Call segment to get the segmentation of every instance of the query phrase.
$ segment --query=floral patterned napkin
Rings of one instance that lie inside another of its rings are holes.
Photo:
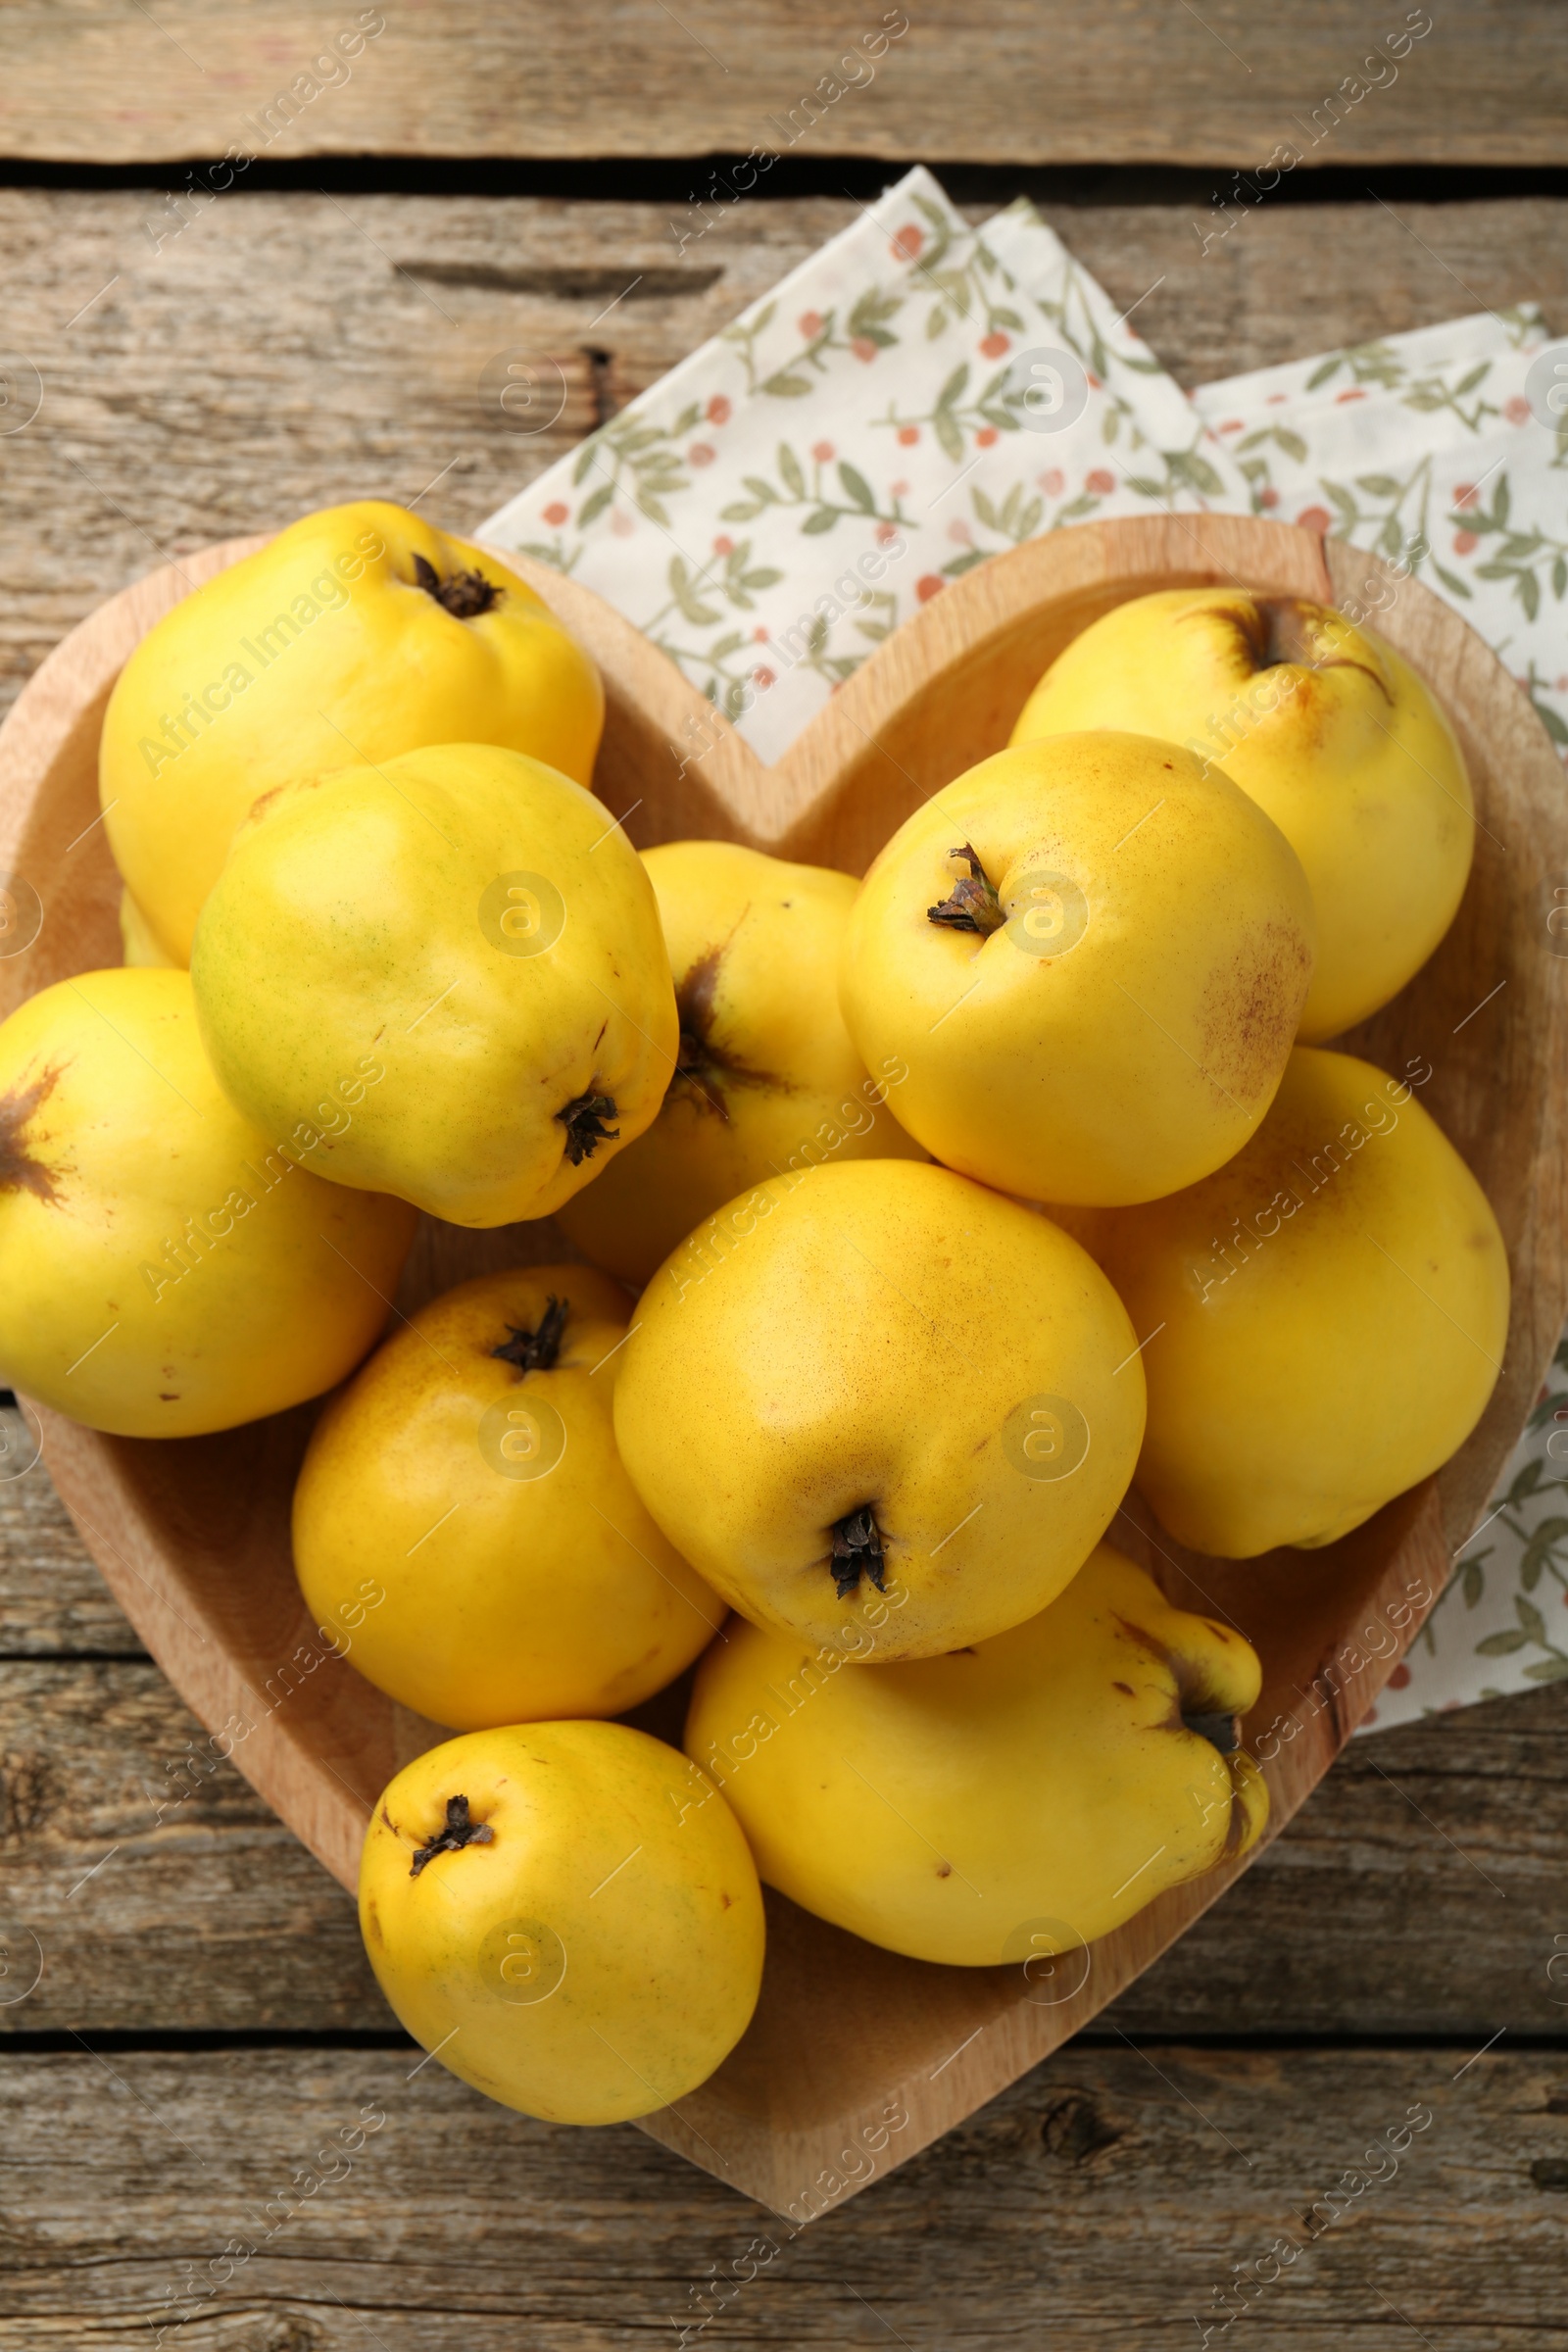
[[[481,535],[571,573],[630,616],[736,724],[764,760],[774,760],[872,647],[954,577],[991,553],[1087,516],[1249,503],[1250,485],[1168,373],[1026,201],[970,229],[926,171],[915,170],[781,283],[491,517]]]
[[[767,760],[776,758],[841,681],[908,614],[987,555],[1087,516],[1203,508],[1278,514],[1374,549],[1452,601],[1518,676],[1556,744],[1568,748],[1568,420],[1549,392],[1545,329],[1533,308],[1484,315],[1202,386],[1190,400],[1026,200],[971,229],[926,172],[914,170],[772,291],[489,518],[480,535],[571,573],[638,622]],[[1518,1447],[1430,1623],[1362,1728],[1395,1724],[1568,1674],[1568,1515],[1554,1498],[1568,1489],[1568,1338]],[[529,385],[518,414],[539,413]]]

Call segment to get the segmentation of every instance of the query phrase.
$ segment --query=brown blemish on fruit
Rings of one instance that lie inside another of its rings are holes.
[[[940,1878],[946,1878],[953,1875],[953,1867],[950,1862],[943,1860],[936,1865],[936,1875]]]
[[[178,1395],[174,1393],[160,1393],[160,1401],[179,1401]]]
[[[50,1170],[36,1155],[38,1138],[28,1140],[26,1130],[55,1089],[63,1072],[62,1065],[49,1065],[26,1086],[18,1086],[0,1100],[0,1193],[25,1190],[49,1205],[60,1205],[56,1171]]]
[[[1133,1688],[1124,1682],[1119,1680],[1113,1682],[1112,1688],[1130,1696],[1135,1695]]]
[[[251,825],[259,822],[269,808],[288,787],[282,784],[267,789],[253,801],[247,813],[248,821]]]
[[[1243,938],[1230,961],[1211,972],[1199,1004],[1200,1068],[1219,1093],[1248,1109],[1271,1093],[1284,1067],[1310,983],[1312,958],[1303,933],[1283,920],[1254,925]]]
[[[251,805],[238,829],[239,833],[246,834],[266,817],[273,805],[284,799],[292,800],[306,792],[319,789],[324,781],[323,775],[307,775],[287,780],[265,791]]]
[[[725,1909],[732,1907],[732,1899],[727,1892],[721,1889],[720,1892],[720,1898],[722,1905]]]

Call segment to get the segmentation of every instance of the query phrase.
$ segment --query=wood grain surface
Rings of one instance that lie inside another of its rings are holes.
[[[0,443],[7,491],[0,509],[0,709],[60,638],[109,593],[174,555],[354,495],[389,496],[466,529],[857,216],[852,203],[827,199],[739,204],[686,254],[690,292],[670,292],[668,207],[511,199],[232,195],[154,250],[145,228],[161,209],[152,193],[0,189],[0,250],[8,257],[2,342],[13,366],[35,369],[42,406]],[[1538,198],[1446,205],[1262,208],[1205,254],[1187,206],[1060,207],[1053,221],[1121,308],[1137,303],[1144,335],[1188,384],[1320,348],[1532,298],[1568,328],[1568,201]],[[519,436],[478,388],[488,361],[508,352],[560,365],[568,399],[547,434]],[[633,290],[605,315],[613,293],[576,291],[590,270]]]
[[[0,153],[93,162],[248,153],[564,157],[745,155],[750,151],[1018,163],[1151,160],[1263,166],[1278,142],[1291,142],[1305,162],[1559,162],[1568,74],[1568,26],[1553,0],[1448,0],[1432,10],[1322,0],[1309,9],[1259,8],[1250,0],[1205,0],[1201,9],[1150,0],[1088,8],[1073,0],[945,0],[911,8],[769,0],[739,11],[725,0],[579,0],[566,10],[528,0],[482,13],[449,0],[372,8],[165,0],[151,12],[133,0],[8,0]]]
[[[13,1927],[29,1926],[44,1949],[44,1975],[24,2000],[0,2002],[0,2034],[13,2041],[42,2033],[321,2032],[395,2030],[364,1962],[352,1903],[263,1804],[147,1660],[63,1657],[0,1662],[0,1907]],[[1568,1925],[1568,1689],[1554,1687],[1352,1744],[1301,1813],[1225,1899],[1106,2013],[1134,2034],[1298,2036],[1522,2034],[1568,2043],[1568,1985],[1547,1974]]]
[[[95,2054],[90,2047],[12,2059],[0,2075],[0,2121],[9,2177],[0,2256],[0,2344],[126,2352],[161,2341],[195,2352],[613,2352],[632,2344],[703,2345],[705,2352],[905,2345],[911,2352],[1165,2352],[1241,2306],[1240,2343],[1318,2352],[1438,2345],[1450,2352],[1560,2352],[1561,2241],[1568,2185],[1568,2062],[1561,2053],[1420,2043],[1392,2051],[1243,2051],[1121,2041],[1064,2051],[933,2149],[799,2236],[627,2127],[576,2132],[509,2114],[405,2050]]]
[[[1,2067],[0,2346],[145,2345],[154,2310],[380,2088],[390,2124],[286,2230],[179,2331],[195,2352],[624,2345],[718,2308],[761,2218],[637,2132],[553,2132],[491,2109],[411,2052],[320,2047],[321,2035],[391,2027],[366,1977],[348,1904],[233,1774],[190,1767],[200,1731],[146,1662],[40,1473],[0,1489],[0,1869],[48,1947],[38,1988],[0,2007],[10,2045]],[[1468,2352],[1560,2352],[1568,1925],[1568,1690],[1556,1688],[1356,1743],[1237,1889],[1105,2017],[1104,2047],[1073,2044],[947,2139],[771,2259],[698,2340],[719,2347],[897,2340],[925,2349],[1151,2347],[1186,2336],[1233,2263],[1251,2263],[1407,2104],[1432,2098],[1501,2027],[1504,2038],[1446,2091],[1464,2128],[1426,2132],[1401,2171],[1270,2290],[1248,2324],[1260,2352],[1340,2352],[1349,2328],[1375,2352],[1420,2340]],[[687,255],[692,290],[621,301],[580,291],[584,270],[635,276],[673,254],[665,206],[274,195],[211,208],[155,255],[143,227],[161,195],[0,189],[9,294],[1,339],[40,367],[46,407],[0,454],[0,692],[9,698],[52,643],[108,593],[178,551],[366,488],[410,499],[449,466],[423,511],[466,527],[854,215],[843,201],[737,205]],[[1568,326],[1566,207],[1530,201],[1262,209],[1202,257],[1188,208],[1080,204],[1054,214],[1059,230],[1123,306],[1149,291],[1139,321],[1186,382],[1531,296]],[[560,353],[571,400],[551,437],[519,441],[478,406],[476,354]],[[38,57],[38,28],[84,41],[111,11],[6,10],[7,60]],[[148,2034],[225,2030],[272,2046],[222,2052],[124,2048]],[[454,2122],[432,2153],[413,2104]],[[402,2144],[391,2190],[365,2169]],[[1193,2114],[1189,2100],[1239,2142],[1250,2170]],[[192,1790],[159,1822],[147,1790]],[[1488,18],[1524,88],[1502,9]],[[1182,2034],[1219,2045],[1172,2055]]]

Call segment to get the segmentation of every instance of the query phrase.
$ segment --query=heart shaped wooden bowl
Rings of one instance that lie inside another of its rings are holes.
[[[858,872],[910,809],[1005,739],[1029,689],[1065,642],[1119,601],[1156,588],[1226,583],[1338,603],[1372,618],[1429,683],[1455,721],[1475,782],[1480,822],[1475,869],[1455,926],[1412,987],[1349,1042],[1391,1069],[1419,1054],[1433,1064],[1425,1100],[1488,1191],[1509,1247],[1514,1300],[1505,1370],[1482,1423],[1446,1469],[1332,1548],[1233,1565],[1180,1552],[1134,1494],[1110,1534],[1181,1600],[1239,1625],[1263,1655],[1265,1689],[1247,1735],[1270,1779],[1274,1832],[1300,1806],[1373,1699],[1442,1588],[1533,1402],[1564,1319],[1565,974],[1545,925],[1554,879],[1568,876],[1563,773],[1525,697],[1479,639],[1434,596],[1351,549],[1268,521],[1193,515],[1085,525],[1034,541],[968,573],[875,653],[773,769],[765,769],[661,655],[604,603],[570,581],[508,556],[594,653],[606,676],[609,715],[595,788],[638,843],[710,834]],[[363,1829],[376,1793],[399,1765],[442,1735],[382,1697],[312,1629],[291,1572],[287,1509],[312,1412],[306,1409],[217,1437],[165,1443],[107,1439],[44,1413],[44,1460],[110,1587],[169,1678],[271,1806],[346,1887],[353,1887]],[[1030,1982],[1020,1967],[962,1971],[915,1962],[871,1947],[769,1896],[770,1943],[760,2007],[743,2042],[705,2087],[645,2127],[700,2166],[798,2222],[812,2218],[927,2143],[1073,2034],[1154,1959],[1249,1866],[1245,1860],[1160,1897],[1117,1933]],[[118,886],[97,817],[96,748],[109,690],[137,638],[182,595],[262,541],[215,546],[113,598],[44,662],[0,735],[0,870],[30,883],[46,910],[35,944],[0,963],[0,1009],[66,975],[119,961]],[[478,1237],[426,1224],[405,1284],[405,1307],[484,1265],[570,1255],[548,1224]],[[642,1715],[678,1740],[678,1709]]]

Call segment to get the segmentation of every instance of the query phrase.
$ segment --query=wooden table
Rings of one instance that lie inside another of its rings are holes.
[[[725,2346],[1143,2347],[1198,2341],[1235,2266],[1253,2266],[1407,2109],[1432,2113],[1397,2170],[1259,2294],[1245,2323],[1254,2347],[1546,2347],[1568,2343],[1568,1689],[1550,1689],[1358,1744],[1243,1886],[1085,2037],[925,2154],[797,2238],[635,2130],[557,2131],[491,2107],[411,2049],[374,1991],[348,1903],[228,1768],[203,1769],[196,1726],[136,1645],[39,1470],[0,1490],[0,1897],[11,1956],[0,1984],[0,2346],[109,2351],[165,2338],[200,2352],[512,2352],[689,2340]],[[791,146],[767,199],[723,206],[684,255],[672,231],[712,167],[677,160],[764,144],[876,13],[684,4],[513,11],[498,24],[441,5],[391,7],[346,81],[303,102],[232,193],[171,209],[191,159],[220,156],[354,12],[6,0],[1,341],[42,377],[38,417],[1,443],[0,672],[7,699],[53,641],[103,596],[169,555],[350,495],[391,495],[465,528],[844,224],[884,161],[928,160],[983,212],[1032,184],[1062,234],[1186,381],[1528,297],[1568,328],[1568,210],[1557,161],[1568,43],[1547,4],[1446,5],[1394,84],[1356,101],[1276,198],[1202,251],[1211,199],[1339,88],[1380,27],[1348,1],[1266,18],[1235,0],[1063,12],[1009,0],[913,18],[875,78]],[[488,359],[513,348],[557,359],[571,392],[552,433],[519,439],[477,391]],[[1478,198],[1454,164],[1525,167],[1533,176]],[[220,2284],[228,2240],[276,2224],[265,2249]],[[317,2157],[340,2126],[366,2132],[346,2170]]]

